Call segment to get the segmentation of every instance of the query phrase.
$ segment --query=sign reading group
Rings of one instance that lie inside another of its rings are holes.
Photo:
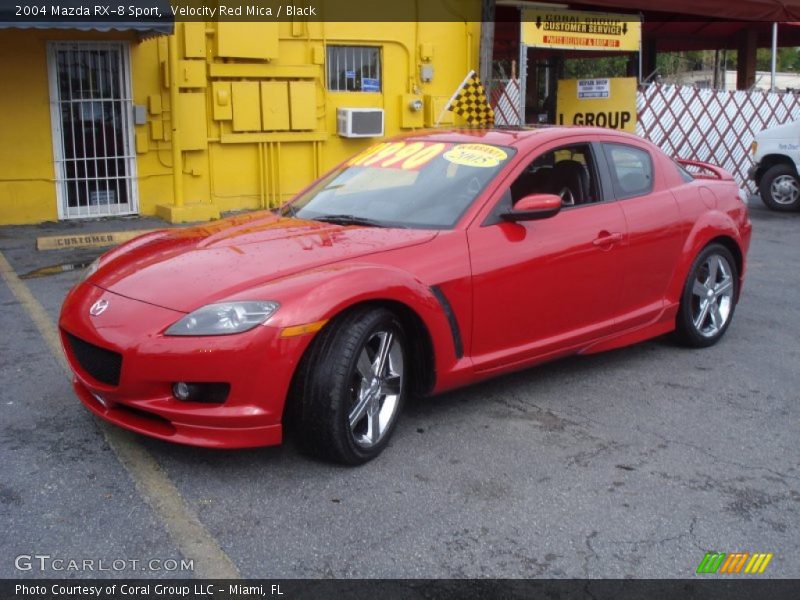
[[[557,124],[562,125],[585,125],[624,130],[635,134],[636,120],[636,78],[596,78],[579,80],[559,80],[557,94]]]
[[[640,51],[641,23],[639,16],[607,13],[576,11],[563,11],[539,8],[522,10],[522,41],[526,46],[581,50],[594,50],[636,52]]]

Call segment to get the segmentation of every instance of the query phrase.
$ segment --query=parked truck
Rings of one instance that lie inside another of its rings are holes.
[[[748,177],[756,182],[762,200],[771,209],[778,211],[800,210],[800,179],[798,175],[800,163],[800,120],[763,130],[756,135],[751,147],[752,158],[755,164],[748,170]]]

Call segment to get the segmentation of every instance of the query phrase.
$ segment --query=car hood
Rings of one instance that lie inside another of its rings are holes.
[[[262,215],[257,217],[250,215],[222,220],[208,225],[170,230],[135,240],[111,253],[88,282],[120,295],[170,309],[189,312],[211,302],[218,301],[273,280],[340,261],[427,242],[437,235],[436,231],[336,225],[313,221]]]

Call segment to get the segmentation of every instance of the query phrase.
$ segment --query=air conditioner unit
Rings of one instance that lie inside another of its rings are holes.
[[[380,137],[384,136],[384,113],[383,109],[375,108],[337,108],[337,131],[340,136],[349,138]]]

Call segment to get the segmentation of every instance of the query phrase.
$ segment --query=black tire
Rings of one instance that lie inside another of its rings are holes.
[[[800,180],[796,171],[792,166],[785,164],[778,164],[769,168],[762,177],[759,186],[760,195],[764,203],[771,209],[777,211],[789,211],[800,210]]]
[[[679,340],[684,344],[691,347],[707,347],[719,342],[732,321],[739,290],[738,268],[731,252],[724,245],[713,243],[702,250],[693,262],[686,280],[676,321],[676,333]]]
[[[407,393],[409,368],[406,339],[400,322],[388,309],[367,307],[348,312],[333,320],[320,333],[307,354],[295,377],[292,398],[296,436],[304,452],[318,458],[353,465],[363,464],[376,457],[384,450],[395,427]],[[388,347],[388,356],[380,378],[374,376],[378,351],[384,342]],[[357,408],[363,409],[363,415],[351,426],[350,419],[358,414]],[[370,380],[362,375],[367,365],[372,368]],[[358,361],[365,358],[373,360],[365,364]]]

